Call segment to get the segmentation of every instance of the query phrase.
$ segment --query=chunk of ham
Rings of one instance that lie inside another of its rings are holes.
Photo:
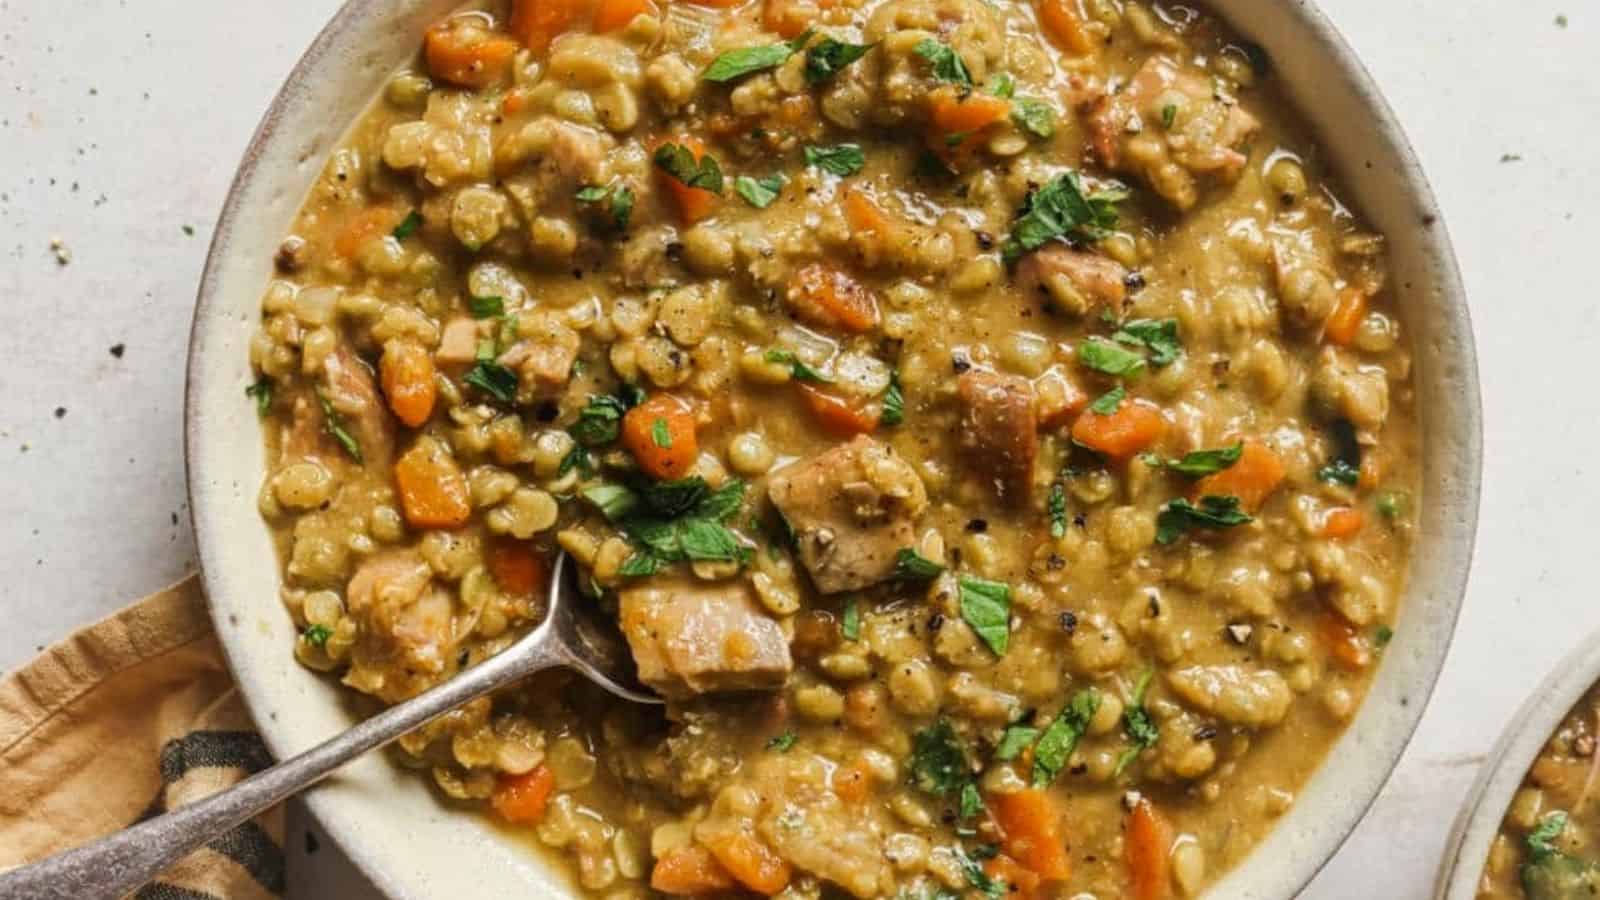
[[[788,465],[770,477],[769,496],[795,533],[798,556],[819,592],[827,594],[856,590],[884,581],[893,576],[897,551],[913,546],[915,518],[928,506],[926,489],[915,470],[883,443],[863,435],[814,457]]]
[[[657,579],[647,585],[624,590],[620,597],[620,626],[634,656],[640,681],[668,698],[681,699],[708,693],[778,689],[783,686],[793,666],[788,644],[780,625],[757,605],[752,588],[744,581],[709,584],[694,581]]]
[[[450,594],[432,581],[432,569],[415,550],[391,551],[371,557],[354,574],[346,587],[346,609],[360,624],[346,684],[392,703],[407,698],[434,684],[447,671],[456,646]]]
[[[435,362],[445,366],[468,365],[475,361],[479,336],[478,321],[467,317],[458,317],[451,320],[444,326],[439,347],[435,352]]]
[[[331,466],[350,461],[350,455],[333,437],[320,400],[325,398],[345,432],[355,439],[364,463],[379,468],[386,467],[392,459],[394,448],[394,423],[380,394],[370,368],[347,346],[341,345],[326,357],[317,392],[308,391],[296,396],[292,404],[291,419],[282,444],[284,461],[309,458]]]
[[[1001,502],[1011,506],[1026,506],[1032,493],[1034,466],[1038,453],[1038,425],[1032,381],[1026,378],[972,369],[960,377],[957,388],[962,413],[958,441],[970,468],[984,476]]]
[[[1017,265],[1015,275],[1017,286],[1025,298],[1042,300],[1069,314],[1084,315],[1095,304],[1102,304],[1116,311],[1127,297],[1126,279],[1129,273],[1119,262],[1098,254],[1055,244],[1040,249],[1022,259]]]

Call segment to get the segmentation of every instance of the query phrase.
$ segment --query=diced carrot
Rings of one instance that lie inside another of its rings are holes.
[[[673,202],[681,222],[686,225],[691,225],[710,216],[720,198],[718,194],[703,188],[691,187],[657,167],[658,182],[662,185]],[[652,144],[652,152],[664,143],[676,143],[688,149],[697,161],[702,160],[706,153],[705,144],[696,138],[685,136],[658,141]]]
[[[833,792],[842,800],[848,803],[855,803],[864,800],[870,792],[872,781],[870,774],[862,763],[858,762],[852,765],[845,766],[835,771],[832,781]]]
[[[1284,463],[1274,451],[1259,441],[1250,440],[1244,442],[1240,459],[1228,468],[1202,478],[1194,487],[1193,493],[1196,498],[1209,495],[1239,497],[1242,508],[1252,513],[1258,510],[1282,482],[1285,476]]]
[[[1046,881],[1063,881],[1070,876],[1070,860],[1060,830],[1060,811],[1044,789],[1028,789],[1013,793],[996,795],[992,800],[992,809],[1003,834],[1002,846],[1007,854]]]
[[[763,22],[766,29],[775,33],[786,39],[793,39],[805,31],[814,21],[819,13],[816,5],[800,0],[765,0],[763,7]]]
[[[1367,667],[1371,660],[1371,652],[1356,629],[1341,616],[1329,611],[1319,617],[1319,634],[1332,659],[1348,670],[1358,671]]]
[[[652,888],[666,894],[690,896],[732,890],[736,885],[734,878],[709,850],[699,845],[686,845],[669,850],[657,860],[652,870],[650,883]]]
[[[437,396],[436,369],[431,355],[419,345],[408,341],[392,340],[385,345],[379,366],[383,391],[390,409],[401,422],[415,429],[426,423],[432,415]]]
[[[1034,381],[1035,405],[1039,426],[1044,429],[1055,429],[1067,424],[1087,407],[1090,401],[1090,395],[1058,368],[1052,368]]]
[[[803,400],[815,418],[829,433],[839,437],[850,437],[875,431],[879,421],[878,411],[869,407],[857,406],[833,394],[811,385],[802,383],[798,385]]]
[[[1155,444],[1165,434],[1166,422],[1159,408],[1144,401],[1124,400],[1112,414],[1105,415],[1089,410],[1080,415],[1072,427],[1072,437],[1074,441],[1115,461],[1126,461]]]
[[[985,93],[973,91],[962,95],[952,90],[941,90],[934,94],[931,115],[931,123],[934,130],[944,136],[967,134],[981,130],[1006,119],[1010,112],[1010,102],[1006,99]]]
[[[523,775],[502,775],[490,797],[490,806],[503,818],[509,822],[520,824],[536,822],[542,818],[555,785],[554,773],[548,766],[541,764]]]
[[[392,230],[399,221],[394,211],[383,207],[369,207],[359,211],[344,222],[333,241],[333,250],[340,258],[349,259],[355,257],[367,240],[388,231]]]
[[[1006,900],[1031,900],[1043,880],[1039,874],[1011,857],[1002,853],[991,858],[984,865],[984,872],[991,879],[1007,886]]]
[[[506,73],[518,46],[515,41],[485,29],[476,20],[457,18],[440,22],[429,28],[425,37],[424,53],[429,71],[436,78],[457,86],[481,88],[499,81]]]
[[[1358,487],[1365,490],[1371,490],[1377,487],[1382,480],[1384,466],[1379,452],[1373,448],[1367,448],[1362,455],[1358,479]]]
[[[1321,536],[1328,539],[1341,540],[1352,538],[1360,532],[1364,525],[1364,516],[1360,510],[1349,507],[1337,507],[1326,511],[1323,515],[1319,530]]]
[[[519,89],[514,89],[506,93],[501,102],[502,113],[507,116],[517,116],[531,107],[532,97],[529,92]]]
[[[1355,338],[1366,312],[1368,299],[1365,292],[1355,287],[1348,287],[1341,291],[1333,311],[1326,320],[1324,334],[1330,342],[1342,346],[1350,344]]]
[[[454,528],[466,524],[471,512],[467,482],[455,460],[441,442],[431,437],[422,437],[395,464],[394,473],[404,515],[410,525],[420,528]]]
[[[1172,840],[1172,828],[1149,799],[1141,797],[1127,816],[1125,840],[1125,859],[1129,872],[1133,900],[1163,900],[1170,895],[1169,857]]]
[[[626,26],[639,16],[649,11],[650,7],[648,0],[599,0],[595,13],[592,28],[597,33],[604,33],[620,29]]]
[[[747,0],[689,0],[692,4],[706,7],[723,9],[736,7],[743,4]]]
[[[743,886],[764,896],[775,895],[787,886],[792,876],[792,870],[789,864],[763,843],[746,831],[736,830],[715,835],[705,843],[718,862]]]
[[[556,37],[570,30],[586,18],[589,11],[590,0],[514,0],[509,25],[510,30],[523,44],[537,53],[543,53]]]
[[[544,555],[529,542],[506,538],[492,541],[486,547],[486,562],[488,570],[501,590],[515,597],[528,597],[545,588],[548,577],[548,568]]]
[[[853,233],[872,232],[886,234],[892,230],[894,224],[889,215],[880,208],[866,193],[855,187],[850,187],[843,192],[842,203],[845,218]]]
[[[789,305],[803,319],[820,327],[834,327],[854,333],[870,331],[878,323],[878,304],[873,293],[846,273],[822,263],[812,263],[803,267],[795,273],[789,284],[787,298]]]
[[[1077,0],[1041,0],[1038,9],[1038,15],[1043,29],[1059,47],[1076,55],[1087,55],[1096,49],[1094,40],[1085,25],[1085,19]]]
[[[684,477],[697,460],[699,452],[694,412],[688,404],[672,395],[658,394],[628,412],[622,420],[622,445],[631,452],[642,469],[654,478],[665,480]]]

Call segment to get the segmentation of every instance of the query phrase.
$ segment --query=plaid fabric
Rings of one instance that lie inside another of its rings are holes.
[[[273,763],[250,721],[228,673],[205,611],[198,580],[192,577],[75,634],[0,681],[0,869],[31,862],[214,793]],[[276,810],[210,842],[133,895],[134,900],[261,900],[281,896],[285,885],[282,812]]]

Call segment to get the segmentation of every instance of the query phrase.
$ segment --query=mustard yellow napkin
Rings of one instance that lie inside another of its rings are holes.
[[[208,618],[198,578],[193,576],[63,640],[17,672],[0,679],[0,869],[22,864],[89,841],[227,787],[272,763],[239,697]],[[133,895],[138,900],[261,900],[282,895],[285,879],[282,812],[277,809],[218,838],[175,865],[157,881]]]

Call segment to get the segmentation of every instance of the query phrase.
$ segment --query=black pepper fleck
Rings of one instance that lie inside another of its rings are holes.
[[[1061,628],[1066,634],[1070,635],[1074,634],[1077,628],[1078,622],[1077,616],[1072,611],[1064,611],[1058,615],[1058,621]]]
[[[965,528],[969,533],[980,534],[985,533],[988,529],[988,524],[986,520],[981,518],[973,518],[966,523]]]
[[[112,356],[119,359],[123,358],[127,347],[121,342],[110,347],[109,351]]]
[[[67,409],[64,407],[57,407],[54,411],[55,418],[59,419],[64,418],[67,413]]]

